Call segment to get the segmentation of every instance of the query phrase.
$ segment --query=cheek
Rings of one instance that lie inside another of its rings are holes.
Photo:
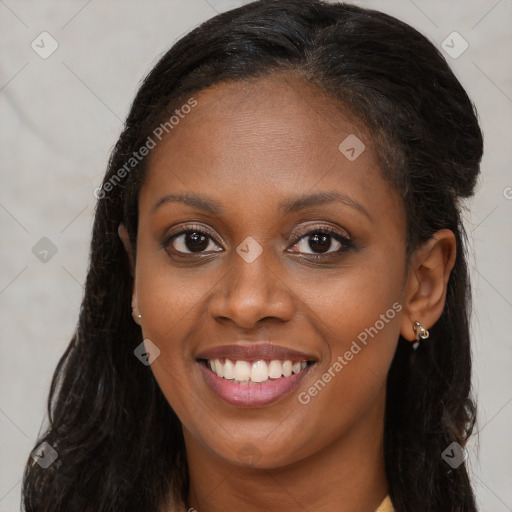
[[[192,380],[197,376],[197,372],[191,372],[195,361],[191,356],[191,343],[197,342],[189,336],[198,330],[204,317],[205,299],[208,293],[220,278],[222,269],[205,271],[199,267],[191,268],[179,267],[171,265],[165,252],[159,249],[151,250],[151,242],[141,235],[137,257],[136,278],[137,299],[142,317],[142,332],[144,339],[150,339],[159,347],[160,354],[150,367],[168,402],[181,419],[186,422],[189,417],[204,416],[205,410],[197,405],[197,399],[193,391],[200,384]]]
[[[324,292],[311,299],[310,305],[321,322],[317,323],[328,346],[325,362],[315,368],[316,374],[312,384],[299,390],[298,400],[310,414],[304,416],[305,426],[312,428],[316,418],[329,411],[329,420],[325,427],[331,430],[334,437],[340,430],[347,429],[370,409],[378,397],[383,396],[388,372],[395,353],[401,325],[403,270],[405,263],[398,254],[393,263],[387,256],[369,258],[373,263],[352,269],[336,279],[325,280]]]
[[[196,373],[192,371],[195,362],[190,355],[190,350],[188,334],[193,331],[193,326],[197,321],[198,309],[205,292],[201,293],[202,287],[192,286],[189,278],[186,283],[175,270],[149,262],[146,266],[144,258],[140,258],[137,275],[137,291],[142,317],[142,330],[144,339],[151,339],[158,347],[161,353],[151,365],[151,370],[165,397],[182,422],[193,423],[192,418],[204,416],[205,412],[199,405],[194,390],[198,383],[192,382]]]
[[[345,266],[330,273],[319,273],[313,282],[308,275],[295,280],[294,290],[306,306],[304,310],[311,312],[310,318],[321,331],[322,337],[327,341],[333,357],[340,355],[350,348],[352,341],[358,339],[363,343],[372,339],[392,342],[396,342],[398,338],[403,296],[405,269],[405,255],[391,247],[364,250]],[[372,343],[379,346],[385,350],[381,343]]]
[[[149,252],[138,255],[136,278],[137,295],[143,319],[142,323],[144,336],[158,340],[166,351],[179,351],[181,347],[179,340],[184,342],[183,338],[197,319],[203,312],[205,297],[221,276],[220,269],[207,269],[199,267],[191,268],[181,268],[170,264],[165,254],[153,253]]]
[[[310,306],[316,308],[321,315],[326,327],[325,335],[334,355],[339,355],[349,349],[352,341],[358,340],[364,346],[370,346],[369,340],[374,339],[378,342],[372,344],[376,350],[380,347],[384,350],[382,343],[397,339],[399,328],[399,313],[402,308],[400,303],[401,297],[401,283],[398,277],[394,279],[392,269],[387,268],[385,272],[379,272],[374,266],[374,270],[362,268],[336,283],[331,283],[329,292],[317,297],[316,304]]]

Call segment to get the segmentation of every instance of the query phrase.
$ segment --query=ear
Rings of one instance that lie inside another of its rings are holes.
[[[130,271],[132,276],[136,275],[135,274],[135,252],[133,247],[127,230],[124,224],[121,223],[118,228],[118,233],[119,237],[128,256],[130,264]]]
[[[437,232],[419,248],[415,251],[412,256],[405,288],[404,312],[400,334],[409,341],[416,342],[416,334],[413,327],[416,320],[423,326],[428,329],[435,324],[441,315],[445,305],[448,281],[455,262],[456,254],[456,240],[452,230],[444,229]]]
[[[124,224],[120,224],[118,228],[118,233],[119,237],[128,256],[130,264],[130,271],[133,278],[132,305],[132,315],[135,322],[139,325],[141,325],[141,316],[140,312],[137,298],[137,294],[135,282],[135,251],[131,242],[129,236],[128,232]]]

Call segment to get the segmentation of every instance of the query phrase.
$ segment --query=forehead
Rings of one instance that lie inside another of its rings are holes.
[[[344,112],[342,106],[313,85],[293,76],[282,74],[244,81],[223,82],[193,95],[197,105],[186,114],[181,115],[179,121],[150,154],[147,178],[141,193],[141,202],[158,200],[157,194],[198,191],[232,204],[242,201],[254,211],[261,205],[268,206],[269,202],[302,193],[336,189],[352,196],[360,202],[368,202],[380,198],[379,205],[390,213],[397,212],[397,195],[382,177],[371,138],[364,125],[353,116]]]
[[[184,117],[168,139],[174,138],[175,147],[185,140],[215,140],[216,144],[210,148],[209,155],[221,154],[226,158],[231,152],[235,157],[238,148],[250,149],[252,153],[268,154],[270,150],[274,155],[285,153],[288,157],[292,154],[303,157],[311,157],[325,149],[330,156],[333,148],[336,152],[341,141],[351,134],[356,134],[371,147],[371,140],[364,125],[353,116],[337,101],[327,96],[321,89],[290,73],[282,73],[243,81],[230,81],[217,84],[194,95],[198,105],[189,116]]]

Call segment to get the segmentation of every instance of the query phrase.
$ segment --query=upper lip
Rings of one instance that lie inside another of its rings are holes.
[[[269,343],[257,343],[251,342],[251,344],[236,344],[212,347],[201,352],[196,359],[223,359],[251,361],[264,360],[281,360],[304,361],[315,361],[316,358],[299,351],[282,346],[276,345]]]

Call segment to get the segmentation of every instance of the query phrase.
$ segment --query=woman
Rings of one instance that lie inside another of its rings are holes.
[[[471,101],[435,47],[417,31],[388,15],[350,5],[331,5],[314,0],[262,0],[214,17],[178,41],[148,74],[136,97],[100,188],[92,241],[90,266],[77,331],[56,370],[49,398],[49,426],[29,460],[24,481],[24,503],[27,511],[151,511],[302,510],[358,512],[474,512],[476,507],[463,456],[476,414],[470,395],[471,368],[469,328],[470,291],[459,202],[473,194],[482,152],[482,137]],[[41,464],[46,450],[56,454],[54,464]]]

